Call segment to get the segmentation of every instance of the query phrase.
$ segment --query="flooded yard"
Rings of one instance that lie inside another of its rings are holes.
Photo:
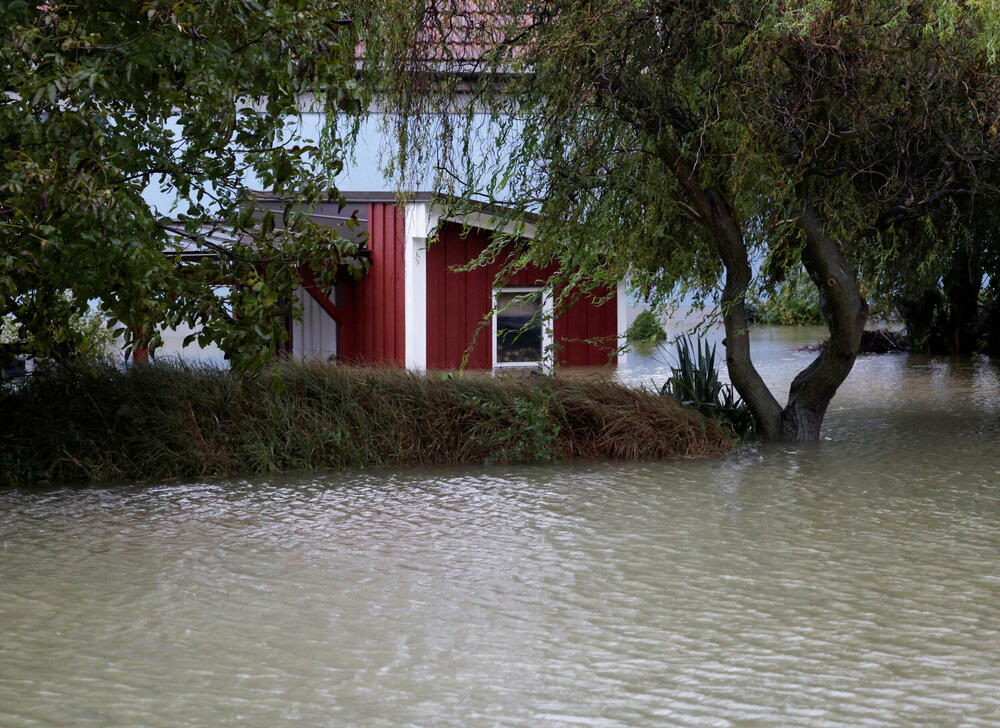
[[[861,358],[831,406],[820,444],[753,448],[712,462],[584,463],[523,467],[466,467],[278,475],[223,481],[0,492],[0,726],[403,726],[999,726],[1000,705],[1000,370],[988,361],[888,355]],[[814,330],[763,329],[755,333],[755,359],[784,397],[790,377],[813,356],[795,348],[820,338]],[[633,382],[661,381],[665,364],[634,358],[622,376]]]

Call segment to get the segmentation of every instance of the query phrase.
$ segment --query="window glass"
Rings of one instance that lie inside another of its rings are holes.
[[[497,294],[497,340],[496,344],[497,364],[539,363],[542,359],[543,347],[543,325],[542,292],[538,290],[526,292],[502,291]]]

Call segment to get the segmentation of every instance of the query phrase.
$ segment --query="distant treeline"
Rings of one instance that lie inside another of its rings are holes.
[[[122,370],[112,366],[60,369],[0,388],[0,485],[159,479],[316,468],[358,468],[415,463],[526,463],[575,458],[648,459],[710,456],[732,447],[725,430],[696,412],[679,407],[670,398],[599,379],[579,379],[528,375],[497,378],[480,375],[416,374],[398,370],[354,368],[319,364],[285,363],[278,368],[280,385],[266,377],[241,377],[224,370],[161,363]]]

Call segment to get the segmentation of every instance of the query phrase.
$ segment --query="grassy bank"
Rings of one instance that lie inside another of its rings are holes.
[[[730,447],[725,433],[714,423],[659,396],[604,381],[537,377],[425,376],[399,371],[288,363],[280,369],[285,390],[277,394],[266,379],[239,378],[224,371],[173,365],[157,365],[121,371],[113,367],[52,373],[0,391],[0,484],[155,479],[326,467],[364,467],[411,463],[537,462],[573,458],[658,458],[695,457],[719,453]]]

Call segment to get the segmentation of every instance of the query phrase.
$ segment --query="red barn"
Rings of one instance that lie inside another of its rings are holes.
[[[561,366],[601,366],[616,362],[615,352],[624,336],[624,292],[621,285],[599,301],[582,297],[552,317],[553,296],[544,283],[550,271],[528,268],[501,282],[499,263],[464,271],[455,270],[475,259],[491,240],[490,215],[483,213],[457,220],[445,217],[428,192],[415,194],[403,205],[390,193],[346,193],[347,206],[330,203],[315,211],[314,220],[343,228],[344,221],[354,214],[367,234],[372,267],[363,280],[338,284],[331,301],[313,286],[305,285],[299,292],[304,318],[291,324],[292,352],[297,356],[331,358],[350,363],[394,365],[422,370],[471,369],[532,368],[557,362]]]

